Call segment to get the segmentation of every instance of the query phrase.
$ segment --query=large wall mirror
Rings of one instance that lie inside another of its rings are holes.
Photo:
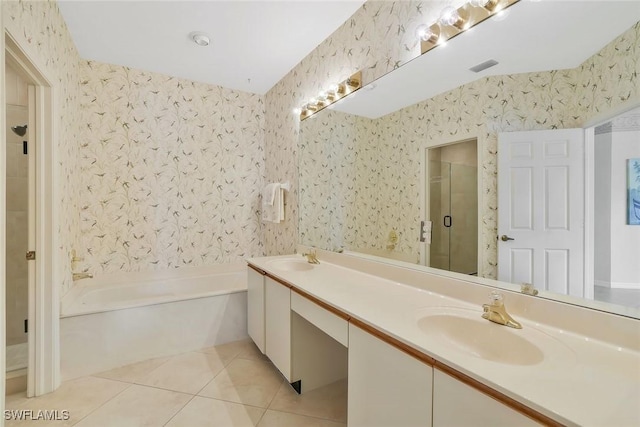
[[[531,1],[523,0],[508,8],[502,16],[494,17],[373,82],[326,109],[301,122],[299,146],[299,243],[329,250],[340,250],[415,264],[417,268],[440,268],[437,272],[510,289],[523,282],[532,282],[544,297],[640,318],[640,225],[633,225],[628,197],[634,189],[629,159],[640,159],[640,1]],[[469,69],[492,60],[495,64],[476,73]],[[556,241],[566,241],[570,237],[576,241],[568,246],[554,246]]]

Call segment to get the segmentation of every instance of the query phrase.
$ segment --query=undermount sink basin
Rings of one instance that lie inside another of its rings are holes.
[[[306,271],[311,270],[315,267],[305,260],[289,259],[281,259],[269,261],[268,265],[273,268],[285,271]]]
[[[530,326],[523,326],[529,330],[518,330],[491,322],[482,318],[480,311],[466,310],[458,308],[434,308],[421,311],[417,322],[420,330],[431,339],[437,340],[453,350],[478,358],[498,363],[514,365],[535,365],[547,360],[567,360],[567,356],[571,355],[571,350],[552,337]]]

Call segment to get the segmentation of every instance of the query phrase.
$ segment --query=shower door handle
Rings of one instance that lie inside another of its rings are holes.
[[[452,226],[452,217],[449,215],[445,215],[444,218],[443,222],[444,227],[446,227],[448,228]]]

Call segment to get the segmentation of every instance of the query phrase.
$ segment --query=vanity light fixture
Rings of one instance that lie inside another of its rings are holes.
[[[361,88],[362,86],[362,72],[358,71],[347,79],[340,83],[332,85],[329,90],[320,94],[315,98],[310,101],[300,109],[300,120],[304,120],[319,111],[334,103],[345,96]]]
[[[423,24],[418,27],[416,32],[419,39],[423,42],[432,43],[430,44],[435,44],[439,41],[440,37],[440,27],[437,23],[430,26]]]
[[[420,40],[421,54],[423,54],[437,46],[443,46],[447,41],[463,32],[468,30],[488,18],[505,12],[506,9],[521,0],[469,0],[469,2],[458,8],[450,6],[443,9],[437,22],[429,25],[424,24],[419,26],[416,31],[416,36]]]
[[[460,30],[466,29],[468,23],[468,19],[466,11],[463,7],[457,9],[451,6],[444,8],[441,14],[439,21],[441,25],[446,26],[452,26]]]
[[[480,7],[485,9],[489,12],[496,12],[501,9],[500,4],[501,4],[500,0],[470,0],[470,4],[475,7]]]
[[[210,38],[206,33],[198,31],[189,34],[189,36],[197,45],[202,46],[204,47],[209,45],[210,43]]]

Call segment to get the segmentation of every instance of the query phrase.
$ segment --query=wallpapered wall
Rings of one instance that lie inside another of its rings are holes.
[[[240,261],[247,256],[263,255],[263,243],[259,199],[264,173],[264,104],[261,96],[129,68],[95,62],[81,61],[81,174],[82,184],[80,196],[82,247],[85,258],[83,268],[96,274],[120,271],[139,271]]]
[[[419,147],[424,144],[435,145],[455,141],[467,135],[477,135],[483,161],[481,173],[484,184],[481,206],[482,218],[481,241],[484,248],[480,275],[495,278],[497,252],[495,236],[497,225],[496,162],[497,132],[505,131],[580,127],[596,114],[606,111],[627,100],[638,97],[638,42],[640,31],[637,24],[577,69],[486,78],[461,87],[385,117],[373,129],[379,136],[377,152],[368,168],[379,175],[363,181],[365,188],[357,187],[357,191],[374,197],[377,215],[373,215],[370,207],[366,209],[367,219],[354,227],[369,227],[370,232],[358,234],[363,238],[371,236],[365,247],[385,248],[389,229],[397,229],[401,237],[397,250],[416,260],[418,251],[419,193]],[[297,153],[291,150],[291,156],[285,159],[279,150],[285,138],[280,134],[277,149],[272,150],[270,120],[277,118],[283,120],[287,96],[291,102],[296,91],[267,94],[267,175],[282,172],[273,169],[270,160],[273,155],[277,165],[288,165],[294,170]],[[349,226],[343,236],[336,236],[336,223],[321,214],[318,218],[327,219],[332,231],[326,233],[317,227],[311,231],[321,238],[316,244],[332,248],[355,233]],[[313,53],[273,90],[292,85],[296,87],[306,86],[299,79],[300,67],[305,64],[306,70],[323,69],[327,63],[322,63]],[[269,230],[266,241],[270,253],[285,252],[295,244],[286,230]],[[328,40],[329,44],[338,44],[336,37],[350,37],[350,33],[341,29]],[[368,11],[379,17],[379,9],[364,8],[353,19]],[[323,74],[307,71],[308,80],[321,84],[310,77]],[[280,115],[271,115],[269,109],[273,103]],[[316,65],[305,63],[316,57]],[[301,214],[306,207],[300,206]],[[351,193],[346,199],[355,197]]]
[[[301,123],[298,148],[300,166],[299,181],[299,243],[330,250],[345,249],[363,251],[367,249],[385,249],[389,230],[384,233],[379,222],[382,218],[381,211],[393,204],[395,200],[382,200],[378,191],[380,183],[386,173],[380,151],[382,139],[381,135],[386,133],[383,120],[375,120],[327,109]],[[408,183],[395,182],[399,192],[411,191]]]
[[[265,95],[266,112],[265,125],[266,175],[268,181],[290,180],[293,186],[286,209],[286,221],[281,224],[270,224],[265,227],[265,242],[267,253],[273,255],[293,252],[298,241],[298,170],[297,149],[299,126],[299,117],[292,111],[334,83],[343,80],[357,70],[363,70],[363,81],[369,82],[383,75],[418,55],[419,47],[415,37],[415,29],[423,23],[436,20],[446,2],[420,1],[385,1],[369,0],[347,21],[296,66]]]
[[[59,169],[55,179],[58,185],[58,200],[53,201],[58,207],[58,236],[60,265],[58,266],[60,277],[52,279],[54,283],[61,282],[62,292],[68,290],[72,284],[71,277],[70,252],[79,235],[78,193],[80,179],[78,165],[79,104],[78,100],[79,82],[79,56],[55,1],[2,1],[0,5],[3,9],[6,27],[10,33],[24,41],[22,45],[58,87],[58,107],[59,117],[54,118],[58,134],[55,150]]]

